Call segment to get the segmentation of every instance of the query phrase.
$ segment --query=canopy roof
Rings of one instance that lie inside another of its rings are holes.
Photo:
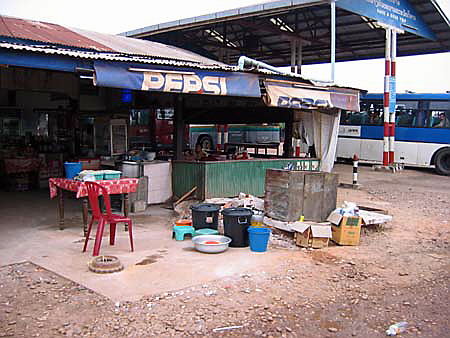
[[[166,43],[190,50],[213,59],[226,61],[234,65],[241,54],[276,66],[285,66],[291,64],[291,40],[300,38],[303,42],[302,64],[312,64],[330,62],[330,1],[304,0],[284,0],[264,3],[150,26],[123,33],[121,35]],[[353,13],[338,7],[336,23],[336,61],[344,61],[379,58],[384,56],[385,35],[383,30],[375,27],[374,20]],[[398,56],[402,56],[446,52],[450,50],[450,25],[449,20],[434,0],[409,0],[410,4],[436,37],[435,41],[407,32],[398,36]]]

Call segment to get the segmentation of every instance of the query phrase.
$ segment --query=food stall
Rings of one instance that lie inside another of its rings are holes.
[[[262,100],[247,99],[245,103],[235,99],[221,98],[212,100],[204,99],[200,102],[194,98],[185,98],[182,106],[175,110],[175,123],[181,135],[183,131],[183,124],[198,123],[253,123],[272,122],[285,123],[284,143],[282,157],[273,152],[270,156],[256,152],[249,155],[242,144],[224,144],[224,148],[244,149],[245,151],[232,154],[227,151],[216,151],[198,156],[179,155],[172,163],[172,183],[174,197],[180,197],[195,188],[195,195],[199,199],[236,196],[241,192],[259,196],[264,196],[264,183],[266,169],[277,169],[288,168],[292,170],[321,171],[330,172],[334,161],[340,113],[341,109],[358,110],[359,90],[334,86],[320,86],[309,83],[303,80],[286,77],[270,77],[266,76],[261,78],[263,85]],[[294,157],[292,143],[294,128],[300,129],[295,132],[315,148],[316,157]]]

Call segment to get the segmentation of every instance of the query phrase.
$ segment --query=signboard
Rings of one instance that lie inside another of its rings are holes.
[[[350,126],[340,125],[339,127],[338,136],[357,137],[361,137],[361,126]]]
[[[99,86],[132,89],[136,90],[193,94],[219,95],[224,96],[257,97],[261,97],[258,75],[238,72],[229,72],[170,66],[128,63],[118,63],[102,61],[94,61],[95,75],[94,84]]]
[[[390,77],[389,82],[389,112],[393,113],[396,109],[396,78],[394,77]]]
[[[298,87],[296,83],[284,83],[265,81],[265,85],[267,94],[266,101],[267,105],[281,108],[304,109],[333,108],[337,108],[352,111],[359,111],[359,92],[355,90],[346,90],[338,91],[334,88],[322,88],[314,87],[308,88],[302,87]]]
[[[436,38],[433,32],[428,27],[420,16],[407,0],[336,0],[336,6],[354,13],[376,20],[380,22],[411,33],[430,39],[435,40]]]

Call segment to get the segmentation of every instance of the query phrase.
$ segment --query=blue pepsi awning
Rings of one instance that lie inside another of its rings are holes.
[[[11,49],[0,49],[0,64],[2,64],[20,67],[34,68],[51,70],[69,72],[76,72],[76,68],[81,68],[92,69],[92,61],[60,55],[42,54],[40,53],[19,51]]]
[[[154,65],[134,63],[117,63],[105,61],[94,61],[95,75],[94,83],[98,86],[121,88],[136,90],[192,94],[199,94],[229,96],[250,97],[261,97],[258,75],[239,72],[231,72],[219,71],[212,69],[200,69],[159,65]]]

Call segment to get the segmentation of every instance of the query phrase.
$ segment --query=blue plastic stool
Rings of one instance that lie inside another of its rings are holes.
[[[218,230],[214,229],[207,228],[203,228],[195,231],[194,236],[194,237],[200,235],[217,235],[219,234]]]
[[[186,234],[190,234],[192,238],[193,237],[194,237],[195,230],[194,227],[190,226],[173,226],[173,228],[172,239],[174,236],[177,241],[181,241],[185,239],[184,238]]]

